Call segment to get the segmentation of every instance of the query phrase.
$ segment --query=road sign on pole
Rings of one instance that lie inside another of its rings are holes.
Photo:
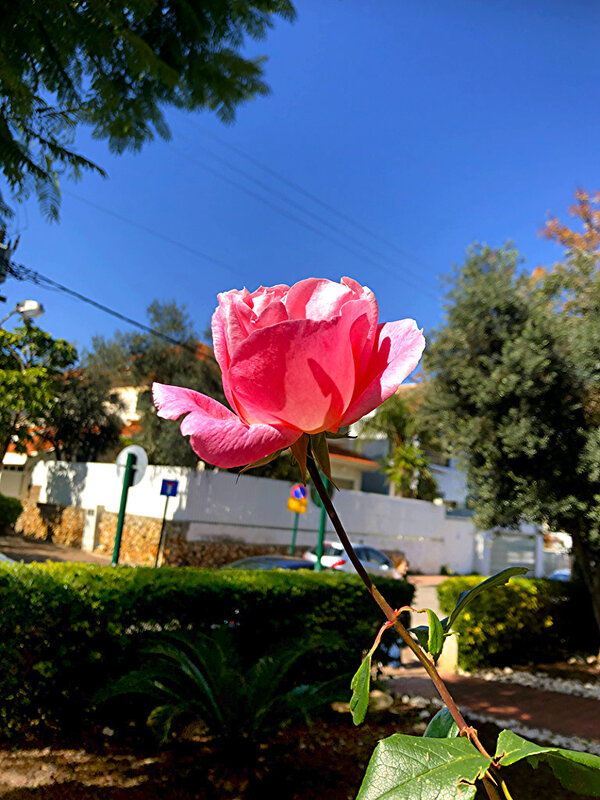
[[[288,510],[295,513],[290,551],[290,556],[295,555],[295,547],[300,513],[306,513],[308,500],[306,487],[301,484],[297,484],[292,487],[287,503]]]
[[[130,485],[132,486],[136,485],[143,479],[148,463],[148,458],[146,452],[141,446],[135,445],[131,445],[121,450],[116,459],[117,469],[117,474],[120,479],[123,479],[128,454],[133,454],[136,458],[134,465],[134,471]]]
[[[142,480],[148,461],[145,451],[136,444],[123,449],[117,457],[117,476],[123,479],[122,490],[112,560],[112,566],[118,566],[127,499],[129,488]]]
[[[160,494],[166,497],[158,545],[154,566],[157,568],[159,563],[160,557],[164,548],[164,538],[166,519],[167,510],[169,498],[177,495],[178,487],[178,481],[173,479],[163,479],[162,481]]]

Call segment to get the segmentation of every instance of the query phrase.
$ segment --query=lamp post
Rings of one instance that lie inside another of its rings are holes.
[[[0,326],[4,324],[13,314],[20,314],[25,322],[41,317],[44,312],[44,308],[42,304],[34,300],[25,300],[16,304],[15,308],[0,321]]]

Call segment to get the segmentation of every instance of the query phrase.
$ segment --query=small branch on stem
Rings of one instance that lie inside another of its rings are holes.
[[[339,538],[351,562],[371,595],[401,638],[412,651],[424,667],[457,725],[462,735],[466,735],[486,758],[491,758],[479,741],[476,731],[467,724],[436,668],[427,655],[397,618],[397,614],[377,589],[352,547],[342,523],[325,488],[315,461],[309,457],[307,467],[310,476]]]

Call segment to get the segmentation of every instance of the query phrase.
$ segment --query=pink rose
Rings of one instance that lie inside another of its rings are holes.
[[[191,445],[201,459],[224,468],[246,465],[291,445],[304,433],[334,431],[359,419],[388,399],[419,362],[426,341],[413,319],[378,324],[378,305],[371,290],[346,277],[340,283],[310,277],[291,286],[279,285],[254,291],[232,290],[218,295],[219,305],[212,318],[214,353],[221,370],[224,391],[233,412],[209,397],[189,389],[153,383],[154,400],[159,416],[174,420],[187,413],[181,425],[182,434],[190,436]]]

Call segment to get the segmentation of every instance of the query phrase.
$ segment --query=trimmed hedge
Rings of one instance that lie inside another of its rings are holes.
[[[538,579],[516,578],[505,585],[480,594],[457,620],[454,628],[458,634],[458,664],[462,669],[472,670],[488,667],[498,667],[557,660],[576,651],[597,652],[600,637],[589,599],[583,587],[572,583]],[[452,577],[437,587],[439,604],[444,614],[450,614],[461,592],[472,588],[482,581],[482,577]]]
[[[22,503],[16,498],[10,497],[0,494],[0,527],[14,525],[23,510]]]
[[[208,631],[225,626],[232,628],[240,653],[250,661],[280,641],[302,639],[309,634],[324,643],[300,663],[298,679],[308,682],[355,671],[364,649],[370,646],[383,617],[356,576],[339,573],[303,573],[278,571],[200,570],[192,568],[115,568],[92,565],[47,563],[43,564],[8,564],[0,566],[0,670],[2,690],[0,694],[0,733],[7,737],[32,728],[40,732],[59,726],[62,732],[77,731],[91,716],[94,695],[110,680],[134,666],[139,635],[166,630]],[[378,580],[378,587],[394,607],[410,604],[415,589],[404,581]]]

